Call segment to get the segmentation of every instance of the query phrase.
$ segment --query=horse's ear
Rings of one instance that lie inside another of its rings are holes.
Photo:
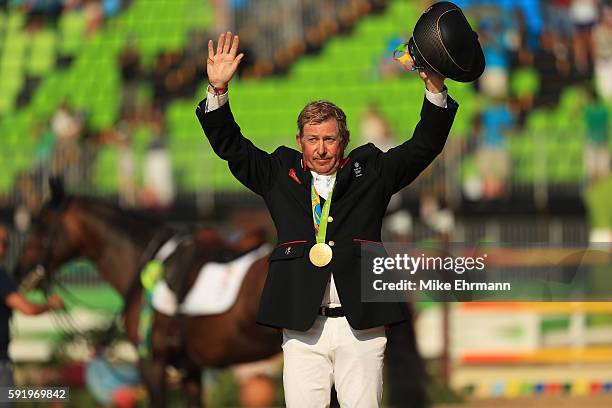
[[[65,196],[65,191],[63,179],[61,176],[53,176],[49,178],[49,184],[51,195],[50,204],[53,206],[58,206],[64,200]]]

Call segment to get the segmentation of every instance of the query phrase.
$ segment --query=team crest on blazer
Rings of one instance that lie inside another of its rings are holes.
[[[353,166],[353,171],[356,179],[362,176],[363,175],[362,170],[361,164],[359,162],[355,162]]]

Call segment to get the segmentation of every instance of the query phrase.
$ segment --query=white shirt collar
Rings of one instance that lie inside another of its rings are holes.
[[[337,171],[329,175],[325,175],[319,174],[311,170],[312,175],[315,188],[318,194],[326,200],[329,194],[329,193],[333,187],[336,177]]]

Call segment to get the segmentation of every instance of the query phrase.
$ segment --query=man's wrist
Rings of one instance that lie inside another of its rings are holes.
[[[437,86],[430,83],[426,83],[426,88],[429,92],[436,93],[434,94],[440,93],[446,90],[447,90],[447,88],[443,83],[441,86]]]
[[[228,85],[227,83],[223,84],[218,83],[214,83],[210,82],[208,90],[210,90],[208,91],[216,95],[221,95],[228,91]]]

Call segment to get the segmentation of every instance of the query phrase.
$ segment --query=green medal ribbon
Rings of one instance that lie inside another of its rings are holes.
[[[335,184],[330,191],[327,199],[324,204],[322,209],[321,220],[319,226],[318,232],[316,236],[316,243],[324,243],[325,241],[329,213],[332,199],[332,195]],[[313,182],[312,188],[315,188]]]
[[[316,208],[318,204],[320,209],[320,204],[313,180],[311,191],[313,213],[313,218],[318,225],[316,237],[316,244],[311,249],[309,253],[309,257],[313,265],[320,267],[326,266],[331,261],[333,254],[331,247],[325,243],[327,226],[329,213],[332,199],[332,195],[335,184],[330,191],[327,199],[323,207],[320,217],[318,218]]]

